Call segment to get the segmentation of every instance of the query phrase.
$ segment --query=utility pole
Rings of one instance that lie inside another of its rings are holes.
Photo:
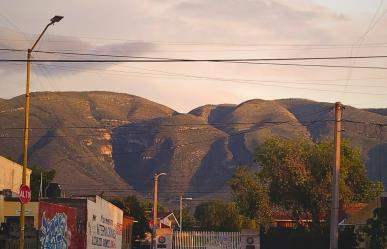
[[[152,239],[152,248],[155,249],[156,249],[156,231],[158,224],[157,210],[158,202],[158,177],[162,175],[166,175],[166,173],[158,173],[160,174],[155,173],[153,179],[153,220]]]
[[[179,223],[180,227],[179,225],[180,229],[180,233],[182,230],[182,225],[183,219],[182,221],[183,213],[183,199],[186,200],[192,200],[192,198],[188,197],[183,197],[183,195],[180,195],[180,213],[179,217],[180,225]]]
[[[40,185],[38,199],[40,200],[42,197],[43,193],[42,189],[43,185],[42,180],[43,182],[43,177],[42,170],[41,168],[40,175]]]
[[[29,120],[30,98],[30,80],[31,58],[31,54],[33,50],[44,34],[48,28],[48,27],[61,20],[64,16],[54,16],[46,26],[35,42],[31,48],[27,50],[27,68],[26,83],[25,106],[24,132],[23,155],[23,161],[22,182],[22,186],[26,185],[26,175],[28,159],[28,142]],[[19,249],[23,249],[25,240],[24,241],[25,227],[25,204],[21,202],[20,215],[19,241]]]
[[[339,174],[340,168],[341,134],[341,122],[343,106],[340,102],[335,102],[335,116],[334,139],[335,148],[334,159],[335,164],[333,168],[332,189],[331,213],[330,234],[330,249],[338,249],[338,225],[339,203]]]

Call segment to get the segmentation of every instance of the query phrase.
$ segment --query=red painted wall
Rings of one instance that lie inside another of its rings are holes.
[[[75,208],[70,207],[51,203],[44,202],[40,202],[39,207],[39,219],[40,241],[41,248],[48,247],[53,247],[52,243],[55,243],[56,248],[80,249],[84,248],[84,237],[81,232],[77,228],[77,213]]]

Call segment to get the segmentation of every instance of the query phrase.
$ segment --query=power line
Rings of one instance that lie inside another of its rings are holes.
[[[200,59],[178,58],[152,57],[138,56],[122,55],[108,54],[86,53],[65,52],[57,51],[47,51],[37,50],[33,52],[40,53],[52,54],[69,55],[86,56],[105,57],[130,58],[139,58],[153,60],[157,60],[180,61],[196,61],[200,62],[205,61],[224,62],[243,61],[278,61],[311,60],[332,60],[355,59],[376,59],[387,58],[387,55],[377,55],[355,56],[343,56],[321,57],[300,57],[278,58],[247,58],[225,59]],[[0,48],[0,51],[12,51],[25,52],[25,50],[18,49]]]
[[[377,126],[381,126],[383,127],[387,126],[387,123],[378,123],[374,122],[362,121],[357,121],[353,120],[343,119],[342,122],[352,123],[357,124],[365,124]]]
[[[168,124],[138,124],[134,123],[129,126],[123,126],[125,127],[119,126],[120,127],[112,126],[80,126],[46,127],[36,127],[28,128],[32,130],[35,129],[60,129],[64,128],[69,129],[100,129],[113,128],[120,129],[143,128],[151,128],[155,125],[162,127],[189,127],[193,126],[194,127],[199,126],[199,127],[203,126],[220,127],[225,126],[246,125],[250,125],[273,124],[280,124],[292,122],[299,122],[299,120],[293,120],[289,121],[273,121],[251,122],[222,122],[200,123],[190,123]],[[23,127],[1,127],[0,129],[19,130],[23,130]],[[315,120],[318,121],[320,120]],[[306,121],[309,122],[311,121]]]
[[[148,74],[153,75],[160,75],[160,74],[145,73],[139,72],[132,72],[117,70],[98,69],[98,70],[89,69],[83,70],[77,68],[71,67],[62,66],[46,65],[46,66],[55,68],[60,70],[71,71],[76,71],[86,73],[90,73],[103,74],[106,70],[105,74],[120,75],[124,76],[155,78],[165,78],[175,80],[180,79],[174,76],[181,76],[185,78],[191,78],[194,80],[207,80],[205,79],[236,84],[243,84],[256,85],[270,87],[276,87],[292,89],[306,90],[310,91],[327,92],[336,92],[336,91],[329,89],[312,88],[304,87],[288,86],[272,84],[265,84],[265,82],[269,83],[288,84],[305,85],[309,84],[316,85],[343,86],[347,86],[340,84],[333,84],[305,82],[278,81],[268,80],[270,81],[262,80],[245,79],[231,78],[221,78],[205,76],[185,74],[181,74],[162,71],[158,70],[143,69],[141,70],[160,72],[164,73],[169,75],[161,75],[163,77],[151,76],[147,76]],[[361,92],[355,91],[341,91],[344,93],[366,95],[383,96],[386,94],[382,93]],[[385,88],[385,86],[379,85],[367,85],[363,86],[359,85],[350,85],[348,86],[359,87]],[[110,73],[111,72],[119,72],[125,74],[120,74]],[[36,63],[36,65],[43,65],[45,64]],[[326,80],[315,80],[318,81],[328,81]],[[377,79],[385,79],[383,78],[374,78]],[[335,80],[329,80],[332,81],[337,81]],[[139,75],[132,75],[137,74]]]
[[[228,63],[232,63],[244,64],[259,65],[269,65],[284,66],[288,66],[307,67],[312,67],[331,68],[344,68],[363,69],[367,69],[386,70],[387,68],[387,67],[375,66],[358,66],[342,65],[338,65],[318,64],[307,64],[287,63],[268,63],[264,62],[264,63],[259,62],[241,61],[232,61]]]
[[[136,77],[156,78],[178,80],[188,78],[196,80],[213,80],[217,81],[234,83],[256,85],[261,85],[265,86],[263,83],[291,84],[300,85],[308,85],[331,86],[347,86],[369,88],[386,88],[386,85],[361,85],[355,84],[349,85],[330,83],[303,82],[293,81],[286,81],[264,80],[249,79],[237,78],[223,78],[197,75],[176,73],[156,70],[148,70],[160,73],[149,73],[134,71],[128,71],[108,69],[90,69],[82,70],[82,68],[64,66],[46,65],[42,63],[37,63],[33,65],[44,65],[51,68],[68,71],[76,71],[86,73],[95,73],[100,74],[104,72],[114,75],[120,75]],[[314,90],[319,91],[320,89],[310,88],[305,88],[308,90]],[[280,85],[266,85],[266,86],[283,87]],[[117,72],[122,74],[109,73],[111,72]],[[320,90],[324,91],[324,89]]]
[[[213,138],[184,143],[172,145],[172,146],[162,148],[146,149],[139,150],[135,151],[130,151],[118,153],[118,152],[113,154],[116,156],[141,153],[153,151],[165,151],[172,150],[177,148],[195,144],[197,144],[214,141],[222,139],[226,139],[232,137],[255,132],[260,129],[272,128],[279,125],[286,124],[290,124],[290,122],[281,122],[283,123],[278,123],[274,124],[271,126],[264,126],[256,128],[252,130],[251,129],[237,132],[232,134],[227,134],[223,136],[217,136]],[[304,126],[314,125],[315,124],[321,122],[325,122],[334,121],[332,120],[320,120],[318,121],[310,121],[309,124],[304,124]],[[72,155],[71,158],[90,158],[101,157],[101,155],[80,156],[76,156]],[[62,161],[66,159],[69,159],[69,156],[65,158],[60,160]]]
[[[46,59],[34,59],[30,60],[24,59],[0,59],[0,62],[40,62],[63,63],[114,63],[114,62],[118,63],[122,62],[123,63],[200,63],[204,62],[213,63],[235,63],[240,64],[263,65],[291,66],[306,67],[310,67],[333,68],[348,68],[367,69],[386,70],[387,67],[375,66],[354,66],[340,65],[318,64],[307,64],[287,63],[283,63],[255,62],[243,59],[206,59],[169,59],[153,60],[143,59],[121,60],[82,60],[60,59],[56,59],[52,60]]]
[[[336,91],[329,89],[312,88],[304,87],[291,86],[272,84],[267,84],[269,83],[305,85],[309,84],[312,85],[319,85],[342,86],[346,86],[339,84],[329,84],[313,83],[293,82],[287,81],[283,82],[279,81],[271,81],[259,80],[245,79],[223,78],[194,75],[179,74],[175,73],[169,73],[177,76],[181,76],[185,78],[191,78],[194,80],[211,80],[229,83],[236,84],[241,84],[256,85],[270,87],[277,87],[291,89],[295,89],[312,91],[323,92],[336,92]],[[46,66],[55,68],[59,70],[72,71],[76,71],[86,73],[104,74],[106,72],[105,74],[117,75],[146,78],[163,78],[175,80],[180,79],[172,75],[152,76],[147,76],[147,73],[135,72],[130,72],[117,70],[105,69],[88,69],[86,70],[76,69],[73,67],[46,65]],[[353,91],[345,91],[345,93],[353,94],[368,95],[372,95],[383,96],[386,94],[380,93],[363,92]],[[350,86],[359,87],[384,88],[386,86],[378,85],[368,85],[364,86],[358,85],[352,85]],[[109,72],[120,72],[124,74],[119,74],[111,73]],[[39,65],[41,63],[35,63]]]

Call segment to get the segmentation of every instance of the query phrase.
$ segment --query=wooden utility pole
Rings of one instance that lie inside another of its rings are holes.
[[[332,182],[332,186],[331,209],[330,232],[330,249],[338,249],[338,225],[339,203],[339,179],[340,163],[341,129],[341,125],[342,111],[343,107],[340,102],[335,102],[335,117],[334,140],[335,145],[334,162]]]

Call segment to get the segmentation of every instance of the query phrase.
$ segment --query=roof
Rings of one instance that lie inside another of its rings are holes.
[[[170,226],[175,224],[179,225],[179,223],[176,218],[173,212],[159,212],[158,215],[158,220],[160,220],[160,223],[161,227],[170,227]],[[151,219],[149,223],[152,228],[153,224],[153,219]],[[164,223],[165,222],[169,223],[170,221],[170,224],[168,224]],[[168,219],[168,221],[165,221],[165,219]],[[163,221],[164,219],[164,222]]]
[[[354,209],[350,210],[353,211],[346,216],[342,222],[343,225],[361,225],[366,224],[366,223],[368,219],[373,217],[373,211],[378,207],[380,207],[381,203],[381,198],[386,198],[387,194],[387,192],[385,192],[380,195],[380,197],[370,202],[365,204],[363,203],[362,207],[359,206],[356,210]]]
[[[294,221],[294,219],[290,211],[281,210],[277,209],[272,212],[272,217],[274,221]],[[311,220],[311,217],[306,215],[301,215],[300,220]]]
[[[161,219],[165,218],[169,216],[173,215],[173,212],[158,212],[158,218]]]
[[[365,208],[368,204],[366,203],[349,203],[351,204],[342,205],[339,210],[339,220],[347,219],[348,218],[359,212],[361,210]]]

